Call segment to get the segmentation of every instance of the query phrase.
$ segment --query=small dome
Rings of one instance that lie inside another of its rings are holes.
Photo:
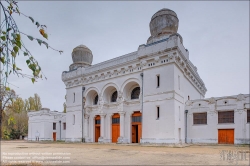
[[[164,8],[155,13],[152,17],[149,25],[150,27],[150,32],[152,37],[157,37],[163,34],[172,34],[177,33],[178,27],[178,23],[179,21],[176,13],[173,11],[169,9]]]
[[[92,64],[93,58],[92,52],[89,48],[84,45],[81,45],[77,46],[77,47],[73,49],[72,56],[73,63],[81,64],[90,65]]]

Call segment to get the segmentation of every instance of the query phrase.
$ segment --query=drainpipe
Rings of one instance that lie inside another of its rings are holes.
[[[60,141],[61,139],[61,120],[59,121],[60,129]]]
[[[82,142],[85,142],[84,137],[84,133],[83,129],[84,131],[83,127],[84,113],[84,107],[83,102],[84,104],[84,97],[83,99],[85,88],[86,87],[82,87]]]
[[[140,74],[140,75],[142,79],[142,85],[141,92],[142,106],[141,111],[142,109],[141,113],[142,113],[141,117],[141,121],[142,127],[143,129],[143,73]]]
[[[185,110],[186,119],[185,117],[186,121],[184,122],[186,123],[185,126],[185,143],[187,143],[187,116],[188,110]]]

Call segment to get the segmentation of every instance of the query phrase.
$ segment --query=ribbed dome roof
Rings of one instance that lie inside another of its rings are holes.
[[[152,37],[156,37],[162,34],[170,34],[177,33],[178,27],[178,23],[179,21],[176,13],[170,9],[164,8],[154,14],[151,19],[149,26],[150,26],[150,32]]]
[[[89,48],[84,45],[80,45],[76,47],[75,47],[72,52],[72,57],[73,63],[78,63],[78,64],[80,63],[90,65],[92,64],[93,58],[92,52]]]

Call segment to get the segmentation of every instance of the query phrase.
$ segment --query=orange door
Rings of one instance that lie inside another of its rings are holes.
[[[53,132],[53,141],[56,141],[56,132]]]
[[[98,142],[98,138],[100,137],[100,130],[101,120],[99,115],[97,115],[95,119],[95,142]]]
[[[218,132],[218,143],[221,144],[234,144],[234,129],[219,129]]]
[[[120,135],[120,118],[119,114],[114,114],[112,117],[112,142],[115,143],[116,143]]]
[[[138,124],[138,143],[140,143],[140,140],[142,136],[142,129],[141,124]]]
[[[132,143],[136,143],[136,128],[137,126],[136,125],[132,125]]]
[[[138,110],[136,113],[135,111],[132,115],[132,143],[140,143],[140,140],[142,136],[142,127],[141,125],[142,115]]]
[[[100,126],[96,126],[95,129],[95,142],[98,142],[98,138],[100,137]]]

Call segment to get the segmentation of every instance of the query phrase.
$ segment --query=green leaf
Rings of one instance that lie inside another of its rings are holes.
[[[47,39],[48,41],[48,36],[45,32],[43,36],[43,37]]]
[[[45,45],[46,45],[46,46],[48,50],[48,43],[45,42],[45,41],[41,42]]]
[[[37,39],[37,41],[39,44],[40,46],[42,42],[42,40],[38,39]]]
[[[5,88],[8,92],[10,89],[9,87],[5,87]]]
[[[33,18],[29,16],[29,17],[34,24],[34,19]]]
[[[33,84],[35,82],[35,78],[31,78]]]
[[[11,54],[13,57],[16,57],[16,53],[12,51]]]
[[[1,38],[4,42],[6,40],[6,36],[4,35],[5,36],[1,36]]]
[[[16,68],[16,64],[13,64],[13,72]]]
[[[23,70],[21,69],[17,67],[16,70]]]
[[[20,41],[21,39],[21,38],[20,34],[17,34],[17,39],[15,40]]]
[[[41,25],[37,22],[36,21],[37,28]]]
[[[14,46],[13,51],[14,49],[15,53],[17,53],[19,49],[17,46]]]
[[[6,32],[4,31],[1,32],[4,34],[6,34]]]
[[[30,62],[30,60],[26,60],[27,66]]]
[[[1,57],[0,59],[3,64],[5,63],[5,57]]]
[[[16,44],[21,50],[21,43],[22,42],[18,41],[17,40]]]
[[[31,36],[26,36],[32,41],[34,38]]]
[[[7,31],[8,32],[13,28],[8,28]]]
[[[27,56],[29,54],[26,52],[24,52],[24,56]]]

